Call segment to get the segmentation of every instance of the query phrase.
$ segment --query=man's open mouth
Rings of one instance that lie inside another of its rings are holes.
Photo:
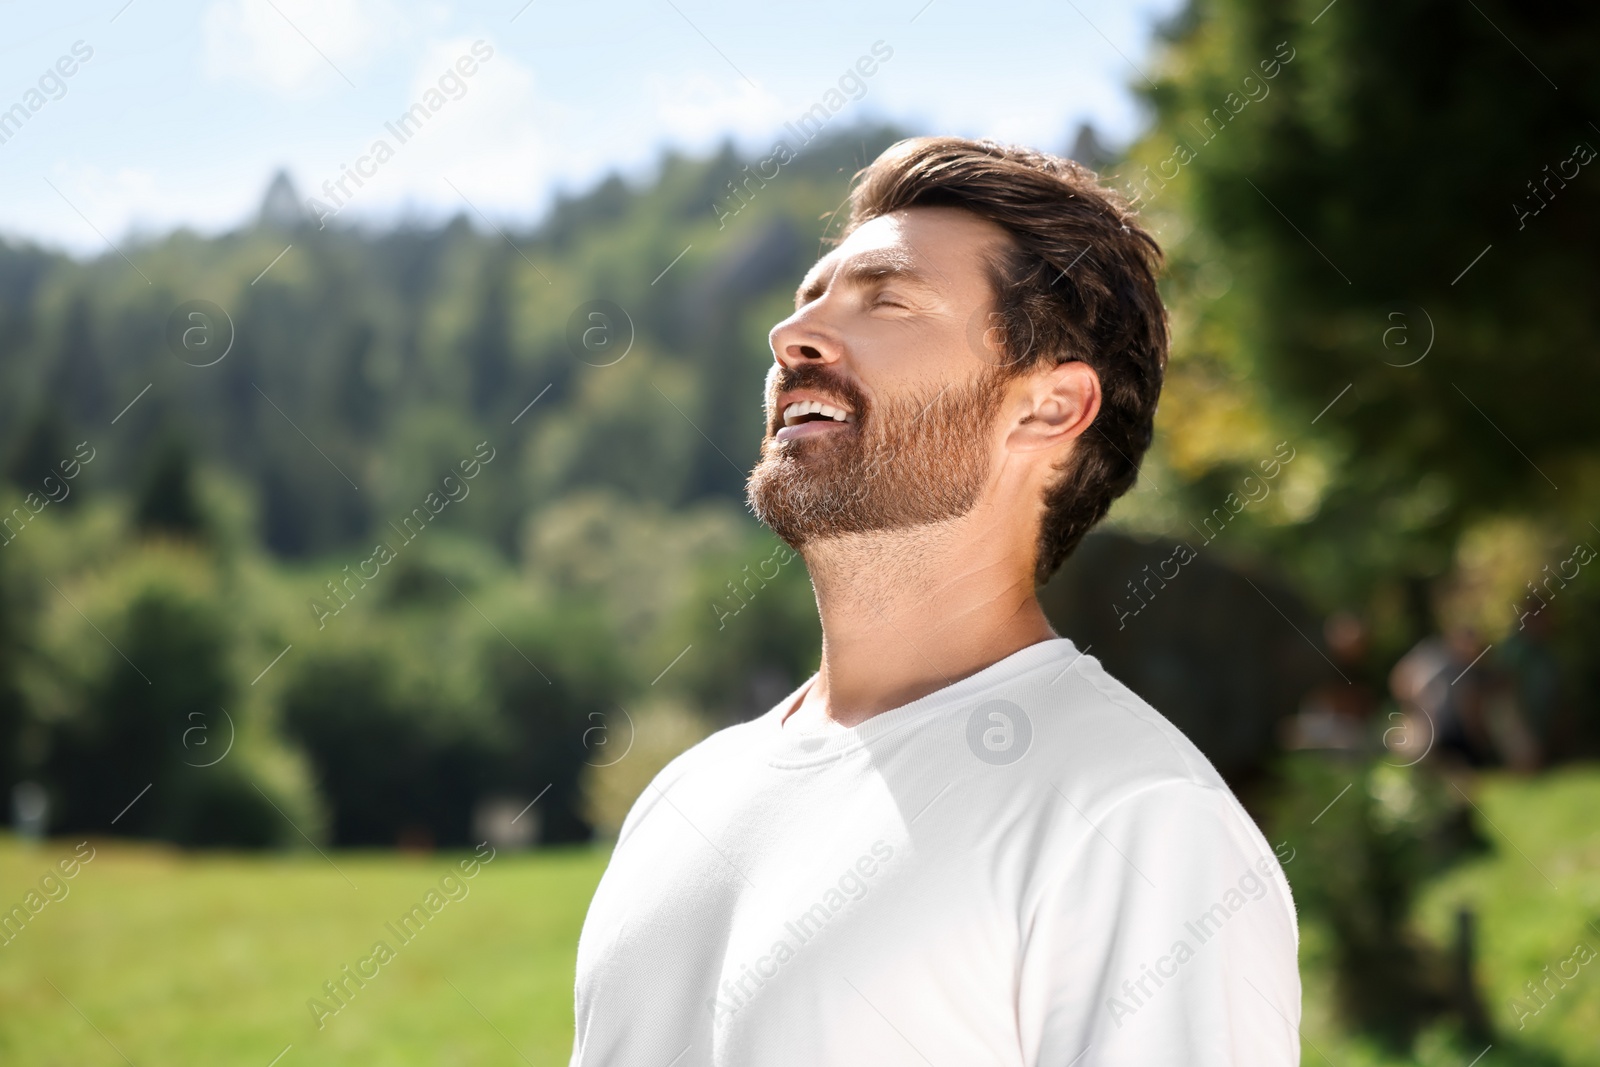
[[[830,432],[855,422],[854,414],[845,409],[819,401],[800,401],[789,404],[783,411],[782,425],[774,434],[775,440],[786,441],[800,437]]]
[[[792,426],[807,422],[829,420],[840,422],[851,422],[853,417],[847,410],[818,401],[803,401],[789,404],[783,413],[783,426]]]

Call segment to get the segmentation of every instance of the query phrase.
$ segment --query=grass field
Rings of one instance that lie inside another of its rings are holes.
[[[266,1067],[290,1045],[278,1067],[343,1064],[388,1065],[566,1064],[572,1041],[572,981],[577,933],[607,853],[588,849],[498,855],[470,879],[447,883],[453,895],[407,944],[385,926],[396,922],[470,854],[415,858],[389,853],[331,853],[331,863],[314,852],[284,856],[185,854],[153,846],[94,841],[95,857],[66,882],[68,896],[45,905],[0,953],[0,1063],[31,1065],[252,1065]],[[4,838],[0,850],[0,908],[9,909],[78,843],[58,841],[28,848]],[[322,986],[369,956],[380,939],[395,952],[336,1015],[317,1018],[307,1004],[314,997],[333,1007]]]
[[[1431,1067],[1464,1067],[1482,1052],[1477,1067],[1600,1067],[1600,958],[1566,967],[1571,981],[1552,980],[1543,1006],[1528,996],[1525,983],[1546,981],[1545,966],[1555,969],[1572,958],[1580,942],[1600,954],[1600,768],[1571,767],[1533,779],[1488,774],[1472,791],[1477,827],[1490,844],[1490,852],[1451,869],[1426,887],[1416,908],[1415,927],[1434,945],[1448,946],[1457,907],[1468,906],[1477,914],[1479,943],[1475,974],[1494,1034],[1493,1049],[1467,1044],[1443,1026],[1422,1035],[1413,1058],[1385,1054],[1366,1040],[1341,1031],[1330,1010],[1327,932],[1303,923],[1301,965],[1304,987],[1304,1064],[1345,1067],[1393,1067],[1418,1063]]]
[[[565,1064],[572,1043],[572,978],[577,932],[607,854],[596,848],[499,855],[469,879],[439,884],[469,854],[417,857],[391,853],[187,854],[151,845],[93,841],[94,857],[0,951],[0,1063],[47,1067],[238,1065],[292,1067],[322,1064],[402,1065]],[[1513,1004],[1527,982],[1571,956],[1575,943],[1600,947],[1600,773],[1585,768],[1533,780],[1487,778],[1476,797],[1495,850],[1430,885],[1419,910],[1418,928],[1442,942],[1456,905],[1470,902],[1481,916],[1480,978],[1499,1038],[1476,1067],[1520,1063],[1600,1065],[1600,958],[1589,963],[1535,1014],[1519,1016]],[[1306,1063],[1356,1067],[1416,1063],[1464,1067],[1474,1054],[1440,1033],[1424,1038],[1417,1058],[1388,1057],[1339,1029],[1326,1006],[1325,935],[1307,927],[1304,939]],[[0,836],[0,909],[10,911],[63,858],[73,856],[76,840],[27,845]],[[369,957],[379,939],[395,950],[388,962],[361,965],[371,976],[336,1014],[312,1012],[309,999],[336,1008],[322,987]],[[407,944],[388,928],[432,890],[438,911]]]

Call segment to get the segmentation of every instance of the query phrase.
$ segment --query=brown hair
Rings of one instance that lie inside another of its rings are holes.
[[[1141,458],[1150,444],[1169,343],[1165,311],[1155,282],[1162,252],[1120,195],[1100,186],[1093,172],[1072,161],[1023,148],[952,137],[924,137],[898,141],[855,177],[846,234],[870,219],[913,206],[957,206],[1000,226],[1012,237],[1012,245],[999,261],[987,265],[997,302],[1007,358],[996,372],[1006,379],[1027,374],[1045,362],[1084,361],[1098,373],[1103,396],[1101,410],[1046,493],[1035,568],[1035,583],[1044,584],[1088,532],[1135,482]]]

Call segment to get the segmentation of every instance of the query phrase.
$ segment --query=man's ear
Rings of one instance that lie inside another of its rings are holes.
[[[1074,360],[1060,363],[1023,378],[1024,388],[1018,400],[1022,415],[1007,437],[1007,449],[1016,452],[1029,452],[1053,449],[1073,441],[1088,429],[1100,409],[1102,397],[1098,374],[1086,362]]]

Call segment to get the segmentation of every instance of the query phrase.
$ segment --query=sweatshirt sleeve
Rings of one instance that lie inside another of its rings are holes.
[[[1073,839],[1063,861],[1045,877],[1025,935],[1018,985],[1018,1021],[1025,1063],[1032,1067],[1298,1067],[1301,986],[1297,970],[1298,928],[1288,884],[1266,841],[1226,789],[1185,781],[1169,781],[1142,789],[1103,810],[1064,803],[1062,833]]]

